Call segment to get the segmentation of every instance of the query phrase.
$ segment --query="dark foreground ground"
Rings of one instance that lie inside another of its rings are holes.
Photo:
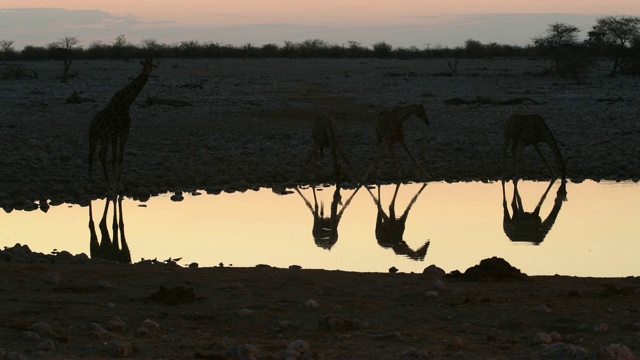
[[[3,350],[7,359],[29,358],[62,359],[102,359],[124,357],[143,359],[632,359],[640,350],[640,315],[638,311],[640,284],[639,278],[608,279],[549,276],[528,277],[498,258],[487,260],[464,272],[447,274],[431,265],[423,274],[357,273],[334,271],[272,268],[265,266],[253,268],[185,268],[159,263],[127,265],[102,264],[60,253],[53,264],[27,264],[14,262],[38,258],[17,247],[0,253],[0,293],[3,299],[0,311],[0,357]]]

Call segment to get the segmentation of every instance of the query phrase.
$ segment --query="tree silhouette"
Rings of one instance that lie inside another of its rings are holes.
[[[620,67],[625,61],[625,53],[632,41],[636,38],[640,36],[640,18],[628,16],[608,16],[596,19],[597,24],[593,27],[593,31],[589,33],[592,42],[600,42],[613,48],[614,54],[614,63],[611,71],[610,76],[614,76]]]

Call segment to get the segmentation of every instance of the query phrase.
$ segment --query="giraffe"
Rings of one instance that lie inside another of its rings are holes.
[[[312,187],[314,203],[313,207],[297,186],[293,188],[301,197],[313,215],[313,222],[312,235],[317,246],[327,250],[331,249],[338,239],[338,226],[345,211],[360,188],[359,185],[343,205],[342,204],[342,197],[340,193],[340,185],[336,184],[332,199],[330,214],[327,218],[324,214],[324,203],[319,205],[316,193],[316,187]],[[343,206],[338,212],[338,205]]]
[[[513,114],[509,116],[504,125],[504,133],[503,162],[507,157],[507,150],[511,144],[511,154],[513,161],[513,170],[514,182],[517,182],[521,157],[524,147],[532,145],[539,156],[545,165],[552,173],[555,177],[565,179],[566,175],[566,161],[564,161],[554,136],[542,117],[538,114]],[[550,147],[555,159],[557,169],[553,169],[548,163],[540,151],[539,143],[545,143]]]
[[[564,201],[567,201],[566,180],[562,179],[561,184],[557,191],[553,207],[546,219],[543,221],[539,214],[546,197],[554,183],[556,179],[552,179],[549,184],[533,212],[525,212],[522,203],[521,197],[518,190],[516,181],[514,187],[512,202],[511,201],[512,214],[509,213],[506,197],[505,185],[505,181],[502,179],[503,207],[503,229],[505,233],[510,240],[515,242],[524,241],[539,245],[544,239],[554,224]]]
[[[128,137],[131,120],[129,112],[131,105],[143,88],[148,80],[152,71],[153,67],[152,59],[148,58],[141,62],[143,67],[141,73],[127,85],[116,92],[105,107],[96,114],[90,123],[89,130],[89,139],[90,145],[88,161],[89,162],[88,185],[90,188],[91,184],[92,163],[97,145],[100,145],[99,157],[106,181],[110,183],[106,165],[106,156],[109,146],[111,146],[112,156],[112,165],[113,181],[111,184],[113,190],[122,186],[121,179],[124,154],[124,147]]]
[[[401,183],[396,183],[392,200],[389,206],[389,214],[385,213],[381,204],[380,185],[377,185],[378,198],[367,188],[367,189],[377,207],[375,234],[378,243],[381,247],[393,249],[394,253],[398,255],[402,255],[414,260],[423,260],[426,255],[430,242],[428,239],[423,246],[417,250],[412,250],[403,239],[407,217],[412,207],[415,203],[421,193],[427,185],[425,182],[413,197],[405,210],[400,217],[396,217],[395,204],[399,189]]]
[[[375,126],[378,148],[372,165],[363,178],[363,182],[367,180],[370,173],[377,165],[384,147],[386,146],[399,176],[401,176],[401,174],[394,155],[393,147],[395,143],[399,143],[404,149],[414,164],[422,173],[428,179],[432,178],[419,164],[406,145],[405,133],[403,125],[404,121],[414,115],[424,122],[428,127],[430,123],[422,104],[413,104],[404,106],[396,106],[390,111],[386,110],[381,112],[376,115]]]
[[[105,200],[105,205],[99,226],[101,234],[101,238],[99,243],[93,218],[91,201],[89,206],[90,251],[91,257],[115,261],[122,263],[131,263],[131,258],[130,251],[125,236],[124,224],[122,207],[123,195],[107,197]],[[107,217],[109,206],[113,202],[114,211],[112,221],[112,230],[113,238],[112,240],[107,225]]]
[[[303,169],[312,161],[312,167],[313,177],[315,181],[317,166],[317,159],[322,157],[324,148],[329,148],[331,155],[334,174],[336,183],[340,182],[341,171],[341,167],[339,163],[338,154],[346,164],[349,169],[353,171],[352,165],[342,151],[337,138],[336,123],[334,118],[330,115],[326,113],[320,113],[314,120],[312,130],[312,148],[302,167],[290,181],[295,180]]]

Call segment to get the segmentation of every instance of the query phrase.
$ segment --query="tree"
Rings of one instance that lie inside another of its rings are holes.
[[[610,75],[614,76],[620,67],[625,61],[625,53],[633,39],[640,36],[640,18],[628,16],[608,16],[606,17],[598,18],[592,32],[590,32],[590,37],[594,42],[598,41],[613,48],[614,56],[614,63]]]
[[[465,42],[465,55],[468,57],[473,57],[480,58],[484,56],[485,54],[485,46],[479,41],[472,39],[467,39]]]
[[[1,40],[0,43],[0,59],[10,59],[14,54],[15,56],[15,51],[13,48],[14,40]]]
[[[378,58],[386,58],[391,53],[392,49],[392,45],[389,44],[383,41],[373,44],[373,49],[375,53]]]
[[[76,37],[71,37],[67,36],[56,42],[49,44],[48,47],[52,52],[53,58],[63,60],[64,65],[64,69],[62,78],[62,82],[66,83],[68,79],[69,75],[69,70],[72,63],[75,57],[76,52],[79,48],[75,46],[80,42]]]
[[[538,47],[552,59],[558,72],[561,76],[565,76],[570,73],[577,77],[579,72],[587,64],[584,61],[584,55],[580,50],[580,44],[578,40],[579,28],[575,26],[558,22],[549,25],[544,35],[540,35],[533,38],[534,45]]]

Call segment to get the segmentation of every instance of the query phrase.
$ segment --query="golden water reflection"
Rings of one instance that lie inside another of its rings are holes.
[[[186,196],[182,202],[171,202],[169,194],[151,198],[144,204],[126,198],[120,203],[127,218],[126,239],[132,260],[182,258],[181,264],[196,262],[203,266],[253,266],[263,264],[281,267],[297,264],[305,268],[339,269],[349,271],[386,272],[392,265],[404,272],[420,272],[428,265],[435,264],[448,271],[465,269],[488,257],[500,256],[529,275],[554,274],[585,276],[615,276],[640,275],[640,242],[636,241],[640,230],[636,217],[640,212],[640,194],[637,183],[587,182],[578,184],[567,183],[567,199],[555,213],[553,224],[536,247],[527,242],[512,242],[503,230],[504,212],[503,199],[512,199],[514,187],[508,182],[504,194],[501,183],[430,183],[422,189],[423,184],[382,185],[379,196],[375,188],[353,194],[354,190],[341,189],[335,212],[331,209],[326,212],[341,216],[334,223],[340,233],[322,247],[313,236],[315,218],[309,214],[316,207],[310,202],[301,201],[301,196],[313,200],[313,188],[299,189],[300,194],[279,195],[268,189],[230,194]],[[9,214],[0,214],[0,244],[11,247],[16,243],[28,244],[32,250],[47,253],[54,249],[90,254],[90,243],[87,239],[87,207],[62,205],[51,207],[47,213],[15,211]],[[410,209],[401,238],[404,247],[416,253],[424,249],[425,256],[398,256],[392,247],[382,247],[376,236],[376,225],[380,218],[380,207],[385,214],[397,189],[394,205],[401,217],[405,209]],[[519,181],[517,188],[522,210],[533,211],[549,187],[549,198],[540,205],[539,213],[545,219],[554,212],[553,194],[559,194],[560,183]],[[316,202],[330,204],[335,200],[336,187],[316,189]],[[93,209],[105,209],[105,199],[92,202]],[[378,208],[373,197],[383,200]],[[119,208],[112,203],[109,212]]]

